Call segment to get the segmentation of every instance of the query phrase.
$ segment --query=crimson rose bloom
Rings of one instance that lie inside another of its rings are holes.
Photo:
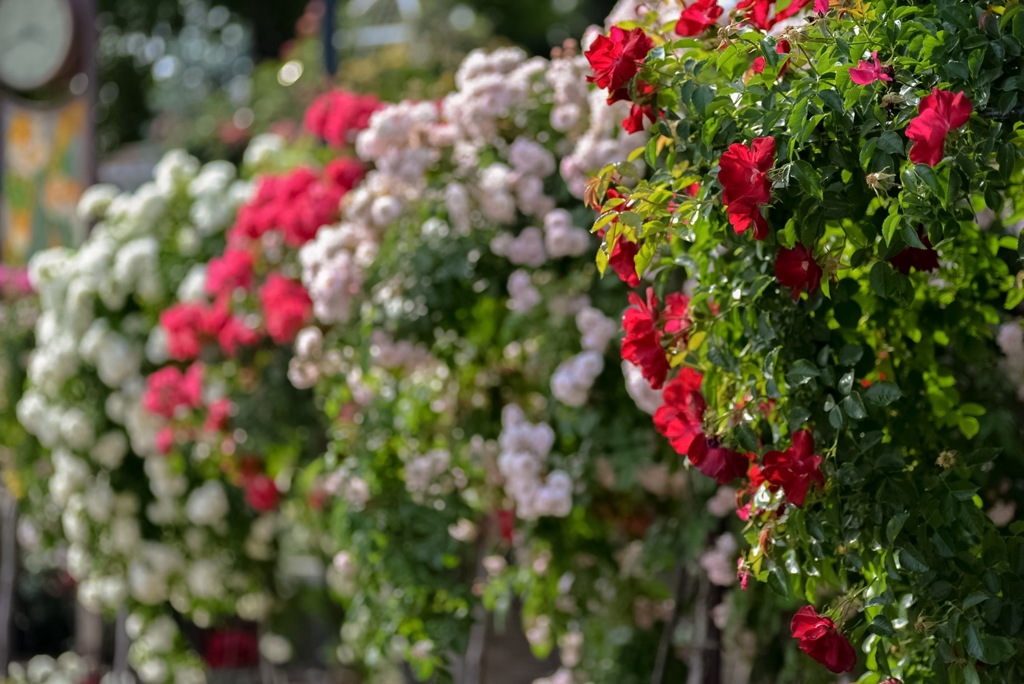
[[[859,85],[867,85],[878,80],[889,82],[893,81],[892,77],[881,64],[876,51],[872,52],[873,65],[865,60],[861,60],[856,67],[850,68],[849,73],[852,81]]]
[[[814,5],[814,11],[820,14],[824,14],[828,12],[830,5],[830,0],[815,0]]]
[[[776,24],[795,15],[811,2],[811,0],[792,0],[781,12],[775,12],[773,16],[769,16],[777,0],[741,0],[736,7],[737,12],[744,16],[745,20],[760,30],[768,31]]]
[[[264,474],[258,474],[247,477],[244,484],[246,502],[254,509],[260,512],[267,512],[276,510],[280,496],[279,492],[272,478]]]
[[[822,457],[814,454],[813,436],[809,430],[802,430],[792,434],[792,446],[784,452],[772,451],[764,456],[761,468],[761,472],[773,491],[782,488],[787,500],[795,506],[802,507],[811,484],[816,483],[820,486],[824,486],[824,478],[820,470]]]
[[[635,268],[635,258],[639,250],[639,245],[621,236],[616,242],[609,259],[608,263],[622,281],[631,287],[637,287],[641,282]]]
[[[720,484],[727,484],[746,473],[749,462],[745,455],[724,447],[715,439],[708,439],[701,433],[695,437],[691,443],[688,455],[690,462],[705,475],[714,479]]]
[[[972,111],[972,105],[963,92],[955,93],[934,88],[932,94],[921,99],[919,106],[919,115],[911,120],[906,130],[906,135],[914,144],[910,151],[910,160],[914,163],[926,164],[933,167],[944,157],[944,145],[946,137],[949,132],[966,124]]]
[[[766,66],[766,61],[763,56],[759,56],[753,62],[751,68],[754,73],[759,74],[763,73]],[[786,39],[780,39],[776,46],[776,54],[789,54],[791,51],[791,44]],[[782,67],[779,69],[778,78],[782,77],[788,69],[790,60],[786,59],[783,63]]]
[[[659,313],[658,308],[659,303],[652,288],[648,288],[646,302],[633,292],[629,292],[629,299],[632,306],[625,311],[623,317],[623,324],[626,334],[621,347],[622,359],[629,361],[641,369],[643,375],[654,389],[660,389],[664,383],[669,369],[669,364],[661,344],[661,334],[656,325]]]
[[[208,264],[205,287],[207,293],[214,297],[224,294],[230,294],[237,288],[247,289],[251,286],[253,274],[253,258],[249,252],[239,249],[228,248],[221,257],[212,258]]]
[[[588,82],[594,82],[601,88],[614,92],[622,88],[638,73],[640,64],[654,45],[653,41],[639,26],[628,32],[617,26],[611,28],[609,36],[599,36],[585,54],[594,72],[586,78]]]
[[[357,132],[368,127],[372,114],[383,106],[382,102],[372,95],[361,95],[341,90],[334,90],[318,97],[307,110],[304,117],[304,125],[306,129],[318,136],[333,147],[342,147],[352,141]]]
[[[792,288],[792,299],[797,302],[801,292],[805,291],[810,294],[819,288],[823,271],[813,257],[812,250],[798,243],[793,249],[780,248],[778,252],[775,267],[776,276],[780,284],[786,287]]]
[[[753,226],[755,239],[764,240],[768,234],[768,225],[759,208],[770,201],[770,182],[766,173],[774,165],[775,149],[774,137],[755,138],[750,147],[737,143],[730,146],[720,159],[719,181],[723,188],[723,200],[735,231],[740,234]]]
[[[893,267],[905,275],[909,274],[912,269],[919,271],[933,271],[939,268],[938,254],[922,228],[918,228],[918,235],[925,248],[906,247],[889,260]]]
[[[723,8],[719,6],[717,0],[697,0],[696,2],[683,10],[675,28],[676,33],[681,36],[690,37],[699,36],[712,26],[723,13]]]
[[[312,312],[312,302],[304,287],[298,282],[277,273],[272,273],[261,289],[260,295],[268,334],[275,343],[287,344],[293,341],[298,332],[307,322]]]
[[[142,402],[145,409],[150,413],[168,418],[174,418],[179,408],[191,409],[198,408],[202,403],[202,366],[195,362],[184,373],[176,367],[168,366],[160,369],[148,376]]]
[[[833,673],[851,672],[856,666],[856,652],[846,637],[839,633],[834,622],[826,617],[817,614],[813,606],[804,606],[794,616],[790,624],[793,637],[799,639],[799,648],[813,658],[824,665]]]
[[[681,455],[688,455],[694,442],[699,438],[703,439],[703,419],[706,408],[706,402],[699,389],[703,378],[701,372],[688,368],[684,368],[681,373],[666,385],[663,392],[663,404],[654,415],[655,426],[659,433],[666,437],[675,451]],[[694,456],[690,456],[691,461],[696,465],[697,460]]]
[[[224,669],[247,668],[256,667],[259,663],[259,656],[258,639],[255,629],[225,629],[213,632],[207,640],[204,658],[211,669]]]

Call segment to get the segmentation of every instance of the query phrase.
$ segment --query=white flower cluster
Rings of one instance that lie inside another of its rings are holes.
[[[703,553],[699,560],[701,566],[707,574],[710,582],[718,586],[728,587],[734,584],[736,580],[736,563],[738,548],[736,538],[732,534],[726,533],[716,539],[714,546]]]
[[[343,220],[339,225],[319,230],[315,238],[301,248],[299,256],[302,272],[302,280],[313,302],[314,315],[324,324],[347,322],[352,314],[353,301],[362,291],[366,271],[373,263],[376,257],[381,233],[401,212],[412,190],[397,177],[377,170],[370,173],[362,183],[347,194],[343,203]]]
[[[586,229],[574,225],[570,213],[558,208],[544,188],[559,171],[577,197],[582,198],[586,179],[607,163],[621,159],[642,143],[643,134],[625,135],[619,123],[626,113],[608,106],[598,91],[593,98],[584,78],[590,67],[584,57],[571,55],[553,59],[529,58],[516,47],[489,52],[478,50],[467,55],[456,76],[456,90],[438,103],[405,101],[382,108],[371,117],[370,126],[357,137],[356,148],[361,158],[375,167],[362,184],[344,198],[341,224],[323,230],[301,250],[302,279],[314,303],[314,313],[322,324],[344,323],[352,317],[354,300],[362,293],[367,270],[372,266],[385,230],[413,203],[429,199],[442,199],[453,231],[464,236],[483,219],[490,230],[501,227],[515,228],[520,215],[535,218],[535,225],[495,235],[491,250],[515,264],[537,269],[553,259],[588,253],[591,237]],[[521,275],[513,285],[520,293],[512,305],[523,312],[535,298]],[[550,129],[528,133],[537,108],[552,107]],[[295,371],[300,383],[312,382],[312,374]],[[432,189],[431,178],[443,179],[442,188]]]
[[[422,504],[426,501],[427,497],[439,497],[451,491],[452,485],[450,478],[444,478],[449,472],[451,465],[451,455],[446,449],[432,449],[424,454],[415,456],[405,459],[404,478],[406,488],[414,502]]]
[[[128,616],[125,623],[125,629],[132,642],[129,652],[129,658],[140,681],[144,684],[162,684],[169,681],[175,684],[204,684],[206,680],[205,673],[196,657],[183,656],[181,646],[182,638],[177,625],[173,619],[165,615],[150,618],[136,611]]]
[[[1024,402],[1024,324],[1020,320],[1010,323],[1006,323],[1000,326],[997,336],[997,343],[1004,355],[999,366],[1006,375],[1018,388],[1018,397]]]
[[[529,423],[520,407],[506,404],[502,412],[502,430],[499,437],[500,453],[498,457],[498,469],[504,477],[504,490],[515,503],[516,515],[525,520],[534,520],[543,516],[565,517],[571,512],[573,483],[568,473],[560,470],[552,470],[545,476],[547,458],[554,444],[555,434],[550,425]]]
[[[231,596],[260,590],[260,581],[237,570],[238,560],[222,547],[230,505],[220,482],[193,483],[156,450],[156,436],[162,424],[142,407],[147,363],[166,362],[166,341],[151,331],[155,316],[175,301],[174,296],[201,288],[205,274],[194,270],[187,276],[163,260],[163,253],[194,254],[210,238],[217,240],[249,193],[249,183],[238,180],[233,165],[216,161],[204,166],[182,151],[169,152],[154,169],[154,180],[130,194],[119,194],[109,186],[97,186],[84,193],[78,213],[96,225],[80,250],[54,249],[40,253],[30,261],[30,279],[40,296],[41,313],[36,326],[37,346],[29,363],[27,389],[17,409],[19,419],[50,451],[49,495],[67,543],[67,570],[79,583],[79,600],[93,611],[127,605],[159,606],[168,603],[198,623],[210,622],[215,612],[233,609]],[[131,660],[143,682],[203,682],[201,669],[179,668],[170,653],[175,638],[164,635],[166,622],[153,622],[153,638],[139,639]],[[245,546],[252,558],[268,558],[275,540],[276,526],[256,523]],[[128,459],[142,458],[142,478],[117,477]],[[156,527],[155,537],[143,538],[144,522]]]
[[[638,408],[647,413],[653,415],[663,404],[662,390],[651,389],[649,382],[644,378],[641,370],[633,364],[624,360],[621,365],[627,392],[634,401]]]
[[[581,344],[583,351],[558,366],[551,379],[551,392],[560,403],[575,407],[583,406],[587,401],[590,389],[604,368],[604,352],[609,342],[617,333],[618,327],[615,322],[588,304],[580,308],[576,315],[576,322],[581,335]]]
[[[89,665],[81,656],[72,652],[66,652],[55,658],[48,655],[38,655],[34,657],[25,664],[13,662],[8,665],[8,678],[4,680],[12,684],[78,684],[86,679],[89,674]]]

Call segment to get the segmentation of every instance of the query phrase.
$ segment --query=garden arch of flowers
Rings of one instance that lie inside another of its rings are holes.
[[[130,663],[142,682],[200,682],[241,651],[273,668],[300,661],[350,668],[367,681],[471,681],[486,636],[517,619],[534,655],[550,664],[534,684],[654,682],[1018,682],[1024,675],[1024,526],[1016,511],[1024,492],[1024,242],[1024,9],[1019,2],[855,0],[623,1],[603,26],[543,59],[512,48],[472,52],[457,69],[454,91],[437,101],[380,102],[371,95],[327,91],[305,113],[303,136],[255,138],[240,168],[171,151],[133,194],[98,185],[84,195],[79,212],[95,226],[83,246],[37,254],[24,282],[5,277],[5,344],[29,352],[22,371],[8,353],[5,478],[23,506],[23,537],[39,552],[60,550],[86,608],[126,617]],[[82,663],[69,657],[14,671],[16,681],[81,680]],[[314,617],[332,638],[312,645],[304,628]]]

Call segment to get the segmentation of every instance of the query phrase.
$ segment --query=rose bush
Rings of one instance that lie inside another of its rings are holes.
[[[652,386],[666,385],[655,427],[693,467],[738,491],[737,511],[746,524],[740,569],[799,606],[790,628],[801,649],[833,671],[864,672],[863,681],[1015,681],[1022,665],[1024,525],[1013,520],[1021,492],[1020,366],[1021,220],[1024,214],[1020,55],[1024,45],[1024,9],[1017,3],[875,1],[871,3],[743,0],[732,11],[704,1],[686,8],[675,27],[640,14],[617,30],[650,50],[623,50],[612,86],[653,111],[654,135],[628,158],[646,161],[645,179],[626,161],[607,166],[593,182],[592,199],[604,209],[594,228],[605,234],[597,264],[622,272],[614,257],[627,245],[636,271],[651,287],[626,314],[623,357],[640,368]],[[608,72],[606,58],[591,59],[595,80]],[[763,627],[773,634],[785,623],[776,617]],[[710,22],[716,16],[729,22],[721,31]]]
[[[24,394],[17,408],[20,421],[48,450],[47,458],[36,466],[49,468],[45,506],[30,513],[40,521],[56,521],[67,545],[67,569],[79,584],[79,599],[92,610],[131,608],[126,627],[133,641],[130,657],[143,681],[201,681],[198,659],[188,654],[169,607],[203,627],[227,615],[256,620],[267,612],[271,598],[267,588],[274,561],[267,550],[276,537],[273,522],[253,515],[241,496],[222,484],[222,472],[198,446],[189,456],[170,454],[163,414],[178,417],[182,408],[208,407],[213,422],[228,420],[219,388],[197,365],[183,375],[166,366],[171,343],[158,323],[175,302],[189,301],[203,292],[203,263],[224,250],[225,232],[250,194],[249,182],[237,180],[234,167],[223,161],[204,165],[182,152],[171,152],[156,166],[154,181],[127,195],[103,185],[89,189],[79,207],[84,218],[97,224],[80,249],[54,249],[35,256],[29,272],[42,306]]]

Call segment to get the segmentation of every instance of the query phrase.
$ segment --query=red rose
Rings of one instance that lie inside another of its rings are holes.
[[[814,11],[819,14],[824,14],[828,12],[830,5],[830,0],[815,0],[814,5]]]
[[[759,208],[770,201],[770,182],[766,173],[774,165],[775,149],[774,137],[756,138],[749,148],[739,143],[731,145],[720,159],[719,181],[723,188],[723,200],[735,231],[740,234],[753,226],[755,239],[766,239],[768,232],[768,225]]]
[[[204,431],[217,433],[224,431],[231,413],[232,404],[228,398],[222,397],[209,404],[207,411],[207,415],[203,427]]]
[[[755,74],[762,74],[766,65],[766,61],[763,56],[759,56],[753,61],[751,69]],[[789,54],[791,51],[791,44],[786,40],[780,39],[776,45],[776,54]],[[779,71],[778,76],[779,78],[788,70],[789,64],[789,59],[786,59]]]
[[[787,501],[798,507],[802,507],[811,484],[824,485],[824,478],[820,470],[822,457],[814,454],[813,437],[810,431],[802,430],[792,434],[792,446],[784,452],[772,451],[766,454],[763,459],[761,469],[763,476],[774,491],[782,487]]]
[[[912,162],[934,166],[944,157],[944,143],[949,132],[966,124],[972,111],[972,105],[963,92],[955,93],[934,88],[932,94],[921,99],[919,106],[919,115],[911,120],[906,130],[907,137],[914,142],[909,155]]]
[[[322,226],[335,222],[339,216],[339,202],[356,178],[357,169],[346,161],[345,166],[330,166],[321,174],[305,167],[299,167],[284,175],[263,177],[258,186],[255,197],[240,208],[236,221],[229,234],[229,244],[242,247],[272,230],[280,230],[287,244],[298,248],[313,238]],[[358,175],[362,173],[360,165]]]
[[[856,666],[856,652],[846,637],[839,633],[834,622],[828,618],[818,615],[813,606],[805,606],[796,613],[791,622],[792,637],[799,639],[799,648],[813,658],[824,665],[833,673],[851,672]]]
[[[258,639],[255,630],[231,629],[213,631],[207,640],[204,658],[211,669],[236,669],[256,667],[259,663]]]
[[[244,250],[228,248],[222,256],[211,259],[207,267],[205,288],[208,294],[215,297],[226,294],[230,294],[239,288],[247,289],[251,286],[253,274],[253,259],[250,253]]]
[[[889,259],[890,264],[904,275],[908,275],[912,269],[919,271],[933,271],[939,268],[938,254],[922,228],[918,228],[918,234],[919,238],[924,246],[924,248],[907,247]]]
[[[703,474],[714,479],[720,484],[727,484],[746,473],[749,462],[745,455],[724,447],[715,439],[708,439],[701,433],[695,437],[690,446],[688,456],[691,463]]]
[[[628,32],[616,26],[611,28],[609,36],[599,36],[585,53],[594,73],[586,78],[588,82],[594,82],[601,88],[614,92],[622,88],[638,73],[640,65],[654,46],[653,40],[639,27],[635,28]]]
[[[811,0],[793,0],[781,11],[775,12],[773,16],[769,16],[777,0],[741,0],[736,7],[737,12],[742,15],[746,21],[760,30],[767,31],[778,23],[795,15],[811,2]]]
[[[247,347],[255,345],[260,341],[260,334],[246,325],[240,317],[230,315],[222,303],[218,303],[211,311],[222,313],[221,322],[215,334],[217,342],[225,355],[232,358],[237,354],[239,347]]]
[[[669,335],[686,337],[692,321],[689,314],[688,305],[690,300],[689,296],[679,293],[672,293],[666,296],[662,318],[664,322],[664,333]]]
[[[703,374],[690,368],[684,368],[681,373],[666,385],[663,392],[663,403],[654,416],[655,426],[659,433],[668,439],[675,451],[681,455],[688,455],[695,440],[699,437],[703,437],[703,419],[706,408],[706,402],[700,391]]]
[[[775,267],[776,276],[781,286],[792,288],[792,300],[797,301],[804,290],[809,294],[815,291],[819,288],[823,272],[814,258],[811,250],[798,243],[793,249],[780,248],[778,252]]]
[[[661,335],[656,325],[658,317],[658,301],[652,289],[648,288],[646,302],[635,293],[629,293],[629,299],[632,305],[623,315],[623,324],[626,334],[621,347],[621,357],[639,367],[653,389],[658,389],[662,387],[670,367],[664,350],[661,345]]]
[[[201,304],[189,303],[179,303],[160,313],[160,325],[166,331],[168,352],[171,359],[178,361],[186,361],[196,358],[201,350],[201,341],[200,337],[204,313],[204,308]]]
[[[723,8],[718,5],[717,0],[697,0],[696,2],[683,10],[674,30],[679,36],[692,37],[700,35],[713,25],[723,13]]]
[[[169,366],[157,370],[146,379],[146,390],[142,398],[143,407],[149,412],[169,419],[174,418],[180,407],[187,410],[198,408],[202,402],[202,366],[196,362],[183,373],[178,368]]]
[[[324,171],[326,179],[332,186],[345,192],[352,189],[361,181],[365,174],[365,168],[362,163],[355,159],[349,158],[341,158],[329,162]]]
[[[876,51],[872,52],[873,65],[863,59],[858,63],[857,67],[850,67],[849,72],[851,80],[858,85],[867,85],[878,80],[889,82],[893,80],[892,76],[882,67]]]
[[[304,117],[304,126],[311,132],[321,138],[333,147],[342,147],[353,140],[355,134],[368,126],[373,113],[385,105],[372,95],[361,95],[341,90],[334,90],[316,98],[308,108]]]
[[[635,268],[635,258],[639,250],[638,244],[620,236],[616,241],[609,258],[608,265],[612,268],[622,281],[630,287],[637,287],[641,282]]]
[[[163,455],[167,455],[172,449],[175,439],[174,429],[169,426],[165,426],[158,431],[155,438],[155,445],[157,452]]]
[[[272,478],[265,474],[257,474],[246,477],[244,484],[246,502],[254,509],[260,512],[268,512],[276,509],[280,498],[280,494]]]
[[[298,332],[307,322],[312,312],[312,303],[307,292],[300,283],[274,272],[269,277],[261,289],[260,294],[268,335],[279,344],[287,344],[292,342]]]

